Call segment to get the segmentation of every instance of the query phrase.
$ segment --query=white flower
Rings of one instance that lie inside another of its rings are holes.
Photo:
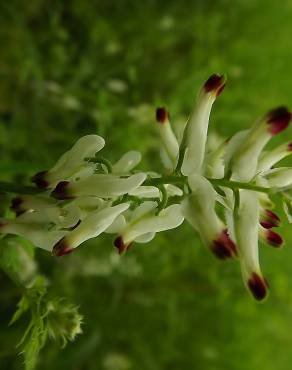
[[[88,216],[84,218],[78,226],[57,243],[54,246],[52,251],[54,255],[59,256],[70,253],[77,247],[81,244],[89,239],[97,237],[99,235],[107,229],[121,213],[128,209],[129,205],[128,203],[122,203],[122,204],[91,212]]]
[[[39,222],[32,223],[31,220],[25,220],[23,216],[21,216],[13,220],[0,219],[0,233],[9,234],[19,235],[32,242],[35,246],[46,250],[51,251],[56,242],[58,241],[66,235],[68,231],[62,230],[49,230],[46,224]]]
[[[279,133],[287,127],[291,118],[290,112],[285,107],[280,107],[271,111],[258,121],[246,132],[238,134],[236,144],[233,148],[233,152],[231,158],[227,158],[225,173],[227,175],[231,174],[231,178],[235,180],[247,182],[251,180],[257,174],[258,160],[260,155],[267,142],[275,135]],[[234,145],[232,141],[229,146]]]
[[[43,188],[49,188],[53,186],[60,181],[66,180],[83,169],[86,165],[86,158],[92,157],[99,151],[104,147],[105,143],[104,139],[97,135],[88,135],[79,139],[71,149],[63,154],[59,159],[53,168],[47,171],[43,171],[36,174],[32,179],[32,180],[38,187]]]
[[[112,172],[115,174],[127,174],[137,166],[141,160],[141,153],[137,151],[130,151],[126,153],[112,166]]]
[[[162,142],[166,157],[166,162],[170,161],[169,162],[173,165],[166,167],[174,168],[175,166],[179,150],[179,146],[178,141],[172,129],[169,119],[169,114],[165,108],[161,107],[156,109],[156,119],[158,123],[159,130]]]
[[[164,209],[157,214],[157,202],[146,201],[134,211],[130,215],[130,219],[120,234],[115,241],[115,245],[121,253],[127,250],[134,241],[146,242],[152,239],[157,234],[155,233],[178,227],[184,220],[181,210],[181,206],[177,204],[172,205]]]
[[[215,212],[216,196],[216,192],[208,180],[200,175],[191,175],[189,178],[189,184],[193,192],[182,202],[183,215],[192,226],[196,229],[205,245],[213,252],[215,256],[221,259],[236,256],[236,246],[230,238],[226,227]]]
[[[201,172],[202,167],[205,155],[205,149],[209,122],[209,118],[212,106],[216,99],[222,91],[226,83],[224,76],[215,74],[206,81],[200,93],[193,113],[186,127],[186,147],[187,147],[182,167],[182,172],[184,175],[188,175]]]
[[[110,174],[95,174],[87,178],[75,182],[61,181],[54,190],[51,195],[57,199],[73,199],[79,196],[95,196],[105,198],[111,198],[126,194],[138,188],[145,180],[147,176],[143,173],[137,173],[128,177],[122,177]]]

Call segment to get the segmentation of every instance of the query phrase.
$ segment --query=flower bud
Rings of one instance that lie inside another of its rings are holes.
[[[289,187],[292,185],[292,168],[284,167],[280,168],[271,169],[264,174],[265,179],[267,180],[270,187],[278,188],[282,188]]]
[[[142,173],[138,173],[125,178],[113,175],[101,174],[95,174],[85,179],[79,181],[73,182],[69,182],[63,181],[59,183],[51,194],[54,198],[59,199],[73,199],[79,196],[95,196],[105,198],[111,198],[125,194],[129,193],[137,188],[144,182],[146,178],[146,174]]]
[[[61,256],[70,253],[77,247],[84,242],[92,238],[96,237],[106,230],[114,221],[120,214],[129,208],[129,203],[124,203],[118,205],[100,210],[95,211],[89,214],[75,229],[70,232],[63,238],[59,242],[54,245],[52,253],[56,256]]]
[[[126,153],[117,161],[117,162],[113,164],[112,168],[112,172],[115,174],[126,174],[133,170],[139,163],[141,160],[141,153],[137,151],[130,151]]]
[[[232,173],[232,179],[240,181],[248,182],[255,176],[258,164],[258,159],[263,149],[269,140],[275,135],[279,133],[287,127],[291,118],[291,113],[285,108],[281,107],[271,111],[265,116],[253,125],[243,138],[234,149],[234,153],[230,159],[229,164],[227,161],[225,172],[226,174],[230,172]]]
[[[179,145],[176,137],[171,127],[171,125],[169,119],[169,114],[165,108],[161,107],[156,109],[156,120],[158,123],[159,130],[163,145],[167,155],[171,161],[174,168],[174,166],[176,162],[179,150]]]
[[[79,139],[71,149],[63,154],[52,169],[45,171],[40,172],[35,175],[31,180],[40,188],[49,188],[54,186],[57,182],[68,179],[83,168],[86,164],[85,159],[93,156],[104,147],[105,143],[104,139],[102,137],[95,135],[88,135]]]
[[[265,209],[261,211],[260,220],[260,224],[263,228],[267,229],[271,229],[271,228],[280,226],[280,218],[273,212],[267,209]]]
[[[259,262],[258,250],[259,218],[259,205],[257,193],[252,191],[244,190],[240,190],[240,200],[239,207],[234,216],[234,229],[241,267],[244,282],[251,292],[255,299],[262,300],[267,294],[267,284],[261,273]]]
[[[205,154],[205,149],[209,122],[209,118],[212,106],[216,99],[225,87],[226,80],[224,76],[217,74],[213,74],[205,83],[198,97],[194,111],[189,120],[185,129],[186,145],[186,150],[181,172],[185,175],[189,175],[193,173],[200,173],[201,171]]]
[[[292,142],[288,142],[290,143],[285,143],[278,146],[272,150],[265,152],[263,152],[259,160],[257,172],[263,172],[267,171],[272,168],[275,164],[292,153]]]
[[[128,250],[131,245],[136,239],[144,241],[152,239],[157,232],[159,232],[178,227],[183,221],[183,217],[181,211],[181,206],[177,204],[172,205],[164,209],[158,214],[156,216],[156,210],[153,206],[157,202],[145,202],[146,204],[142,204],[132,215],[131,219],[126,227],[120,235],[115,240],[114,244],[117,248],[120,254],[125,251]]]
[[[182,203],[183,214],[186,219],[198,232],[204,244],[212,251],[214,255],[220,259],[224,259],[236,256],[237,253],[235,244],[230,237],[226,227],[215,212],[216,197],[216,193],[209,181],[205,178],[198,175],[189,176],[189,184],[193,192]]]

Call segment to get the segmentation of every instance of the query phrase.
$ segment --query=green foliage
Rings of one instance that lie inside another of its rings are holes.
[[[32,370],[36,368],[37,363],[40,350],[44,347],[49,337],[61,345],[61,347],[65,347],[68,341],[73,341],[77,335],[81,333],[82,316],[79,314],[76,306],[69,304],[63,299],[50,299],[47,295],[47,290],[45,280],[39,276],[32,287],[26,290],[17,305],[17,309],[10,322],[10,325],[19,320],[29,310],[30,318],[29,323],[25,331],[23,336],[18,345],[24,357],[25,369]]]

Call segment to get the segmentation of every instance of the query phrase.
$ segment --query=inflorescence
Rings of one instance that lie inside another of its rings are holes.
[[[134,243],[146,243],[152,240],[158,232],[178,227],[186,220],[198,233],[202,241],[216,257],[223,260],[233,258],[239,260],[245,285],[257,300],[265,299],[268,289],[268,284],[260,269],[258,250],[259,239],[269,245],[278,248],[284,244],[282,238],[274,229],[280,225],[280,218],[271,210],[274,206],[270,194],[280,195],[288,221],[292,222],[292,168],[285,167],[275,168],[275,164],[292,152],[292,142],[285,143],[271,150],[264,150],[269,140],[287,128],[291,119],[291,112],[283,106],[272,110],[256,121],[250,129],[241,131],[212,150],[206,149],[210,113],[213,104],[225,87],[226,79],[223,75],[214,74],[205,83],[199,93],[194,110],[187,122],[179,141],[171,127],[168,111],[163,106],[156,110],[157,127],[161,137],[161,149],[167,175],[151,172],[143,172],[135,170],[142,157],[138,151],[127,152],[114,165],[99,155],[105,144],[104,138],[96,135],[90,135],[80,138],[71,149],[64,154],[50,170],[37,173],[32,179],[38,190],[33,194],[21,194],[12,200],[11,209],[16,213],[14,218],[0,220],[0,232],[6,234],[16,234],[28,239],[36,246],[52,252],[56,257],[70,253],[87,240],[105,233],[116,234],[114,244],[120,254],[127,251]]]

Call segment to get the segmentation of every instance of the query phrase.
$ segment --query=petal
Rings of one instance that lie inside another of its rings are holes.
[[[150,233],[155,233],[178,227],[182,223],[184,219],[181,211],[181,207],[179,204],[175,204],[163,209],[157,216],[152,208],[146,213],[142,215],[139,211],[139,217],[136,217],[116,240],[115,245],[119,250],[120,253],[129,247],[135,240],[143,235]]]
[[[130,151],[126,153],[112,166],[112,172],[115,174],[123,174],[128,173],[132,170],[138,165],[141,160],[141,153],[137,151]]]
[[[32,181],[36,183],[37,186],[42,188],[51,187],[55,185],[59,181],[66,180],[79,171],[85,166],[85,159],[88,157],[92,157],[99,151],[104,147],[105,143],[104,139],[97,135],[88,135],[79,139],[70,150],[63,154],[52,169],[48,171],[44,171],[37,174],[33,177]]]
[[[205,170],[205,174],[207,177],[220,179],[224,177],[224,173],[225,167],[224,157],[227,145],[227,142],[223,142],[213,151],[209,153],[206,157]]]
[[[153,186],[145,186],[141,185],[136,189],[128,193],[130,195],[143,198],[158,198],[160,197],[160,193],[158,188]]]
[[[283,246],[284,244],[284,242],[280,234],[270,229],[266,229],[262,227],[260,227],[259,231],[261,239],[264,243],[269,245],[275,248],[279,248]]]
[[[51,195],[57,199],[72,199],[79,196],[95,196],[105,198],[110,198],[126,194],[134,190],[140,186],[145,180],[147,176],[143,173],[138,173],[125,178],[119,177],[119,176],[99,174],[95,174],[88,178],[75,182],[69,182],[63,181],[59,183],[51,194]]]
[[[19,223],[18,219],[14,220],[3,220],[3,218],[0,222],[0,233],[18,235],[32,242],[35,246],[46,250],[51,251],[55,243],[57,242],[67,234],[67,231],[62,230],[62,231],[57,230],[49,231],[41,224]]]
[[[292,182],[292,168],[284,167],[280,168],[278,168],[270,170],[266,172],[265,171],[264,178],[267,180],[270,187],[281,188],[287,187],[291,186]]]
[[[285,143],[278,146],[272,150],[263,153],[260,158],[259,160],[257,172],[263,172],[268,170],[278,162],[289,155],[292,154],[292,144],[290,141],[289,143]]]
[[[230,238],[225,225],[223,223],[218,216],[215,210],[216,200],[216,193],[211,184],[206,178],[198,175],[189,176],[189,184],[192,190],[192,192],[189,197],[183,200],[182,205],[183,214],[187,220],[198,232],[203,242],[218,258],[223,259],[237,255],[236,254],[236,249],[235,245]]]
[[[61,256],[67,254],[71,252],[77,247],[81,244],[89,239],[96,237],[106,230],[121,213],[128,209],[129,205],[128,203],[125,203],[115,206],[93,212],[88,215],[75,229],[68,234],[54,246],[53,250],[53,254],[57,256]]]
[[[267,283],[263,277],[260,269],[258,252],[259,218],[259,203],[257,194],[258,193],[246,190],[240,190],[240,202],[238,211],[234,216],[234,228],[243,278],[246,285],[257,300],[263,299],[267,294]]]
[[[169,119],[169,114],[165,108],[161,107],[156,109],[156,120],[158,123],[159,130],[163,145],[167,155],[170,159],[173,165],[174,166],[176,162],[179,150],[179,146],[178,141],[171,127],[171,125]]]
[[[265,116],[253,125],[244,138],[240,145],[237,147],[226,168],[226,174],[232,173],[232,179],[240,181],[250,181],[255,175],[257,171],[259,157],[263,149],[269,140],[288,126],[291,116],[290,112],[285,108],[280,107],[271,111]]]
[[[226,81],[223,75],[214,74],[207,80],[202,89],[197,100],[195,108],[187,124],[184,135],[186,140],[185,144],[187,148],[185,154],[182,167],[182,173],[185,175],[189,175],[192,173],[200,173],[202,167],[205,154],[205,149],[207,137],[207,133],[209,124],[209,118],[212,106],[218,96],[224,88]]]

